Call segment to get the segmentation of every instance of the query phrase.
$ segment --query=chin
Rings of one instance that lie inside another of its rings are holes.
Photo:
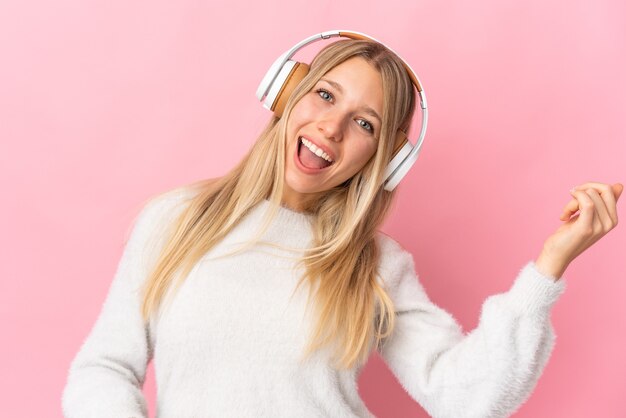
[[[286,187],[294,192],[301,193],[314,193],[318,191],[317,189],[316,191],[314,185],[310,185],[304,184],[301,180],[286,179],[285,184]]]

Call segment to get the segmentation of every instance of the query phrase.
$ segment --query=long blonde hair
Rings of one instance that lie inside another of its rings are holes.
[[[386,167],[392,156],[397,130],[408,131],[415,104],[415,92],[401,61],[392,51],[374,41],[349,39],[330,43],[319,52],[311,63],[309,73],[296,88],[286,104],[282,118],[273,116],[245,157],[226,175],[216,179],[204,180],[185,186],[197,192],[183,211],[172,223],[170,233],[144,284],[142,315],[145,322],[162,308],[161,303],[175,292],[200,258],[227,235],[236,224],[254,207],[266,198],[269,202],[269,210],[257,234],[236,252],[241,252],[257,243],[279,209],[284,185],[286,130],[286,123],[295,104],[310,91],[321,77],[335,66],[353,57],[362,57],[381,73],[384,97],[381,128],[376,152],[361,171],[345,182],[327,191],[309,210],[313,215],[312,231],[314,247],[306,248],[296,264],[306,267],[297,287],[306,281],[317,291],[308,293],[307,306],[314,299],[317,320],[304,356],[331,344],[335,368],[349,368],[366,363],[373,341],[378,346],[393,330],[395,317],[393,303],[384,288],[377,280],[380,252],[375,237],[391,206],[395,192],[385,191],[381,185]]]

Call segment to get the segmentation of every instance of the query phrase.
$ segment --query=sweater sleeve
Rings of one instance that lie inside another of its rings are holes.
[[[155,259],[157,247],[162,245],[163,235],[160,231],[173,212],[174,203],[179,201],[169,193],[157,197],[145,205],[137,217],[125,246],[115,274],[97,320],[70,365],[67,381],[62,394],[62,408],[65,418],[147,417],[147,406],[142,391],[147,365],[152,358],[153,350],[149,326],[145,324],[141,316],[141,286],[148,273],[148,266]]]
[[[383,255],[380,272],[387,282],[396,311],[396,327],[378,351],[407,393],[434,418],[477,418],[508,417],[527,400],[535,386],[549,358],[555,343],[555,334],[550,318],[551,307],[565,290],[565,282],[539,273],[533,261],[529,261],[520,271],[508,292],[488,296],[482,305],[478,327],[466,334],[452,315],[430,301],[415,272],[413,257],[390,237],[383,236]]]

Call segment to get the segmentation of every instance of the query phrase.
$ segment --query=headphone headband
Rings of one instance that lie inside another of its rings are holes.
[[[402,131],[398,131],[398,137],[392,158],[387,166],[383,183],[385,190],[392,191],[406,174],[416,161],[423,142],[427,126],[428,112],[425,94],[418,77],[407,62],[394,51],[383,43],[368,35],[358,32],[346,30],[333,30],[313,35],[301,41],[285,52],[274,62],[258,86],[256,96],[261,102],[265,98],[263,105],[274,112],[277,116],[281,115],[285,104],[294,89],[297,85],[308,72],[308,65],[290,60],[295,53],[308,44],[333,37],[344,37],[353,39],[374,41],[384,46],[398,56],[417,91],[422,113],[422,124],[419,137],[414,147]]]

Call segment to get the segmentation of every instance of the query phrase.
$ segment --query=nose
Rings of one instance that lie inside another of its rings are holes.
[[[326,112],[321,119],[317,122],[318,131],[325,136],[328,140],[338,141],[342,139],[343,133],[343,119],[339,112]]]

